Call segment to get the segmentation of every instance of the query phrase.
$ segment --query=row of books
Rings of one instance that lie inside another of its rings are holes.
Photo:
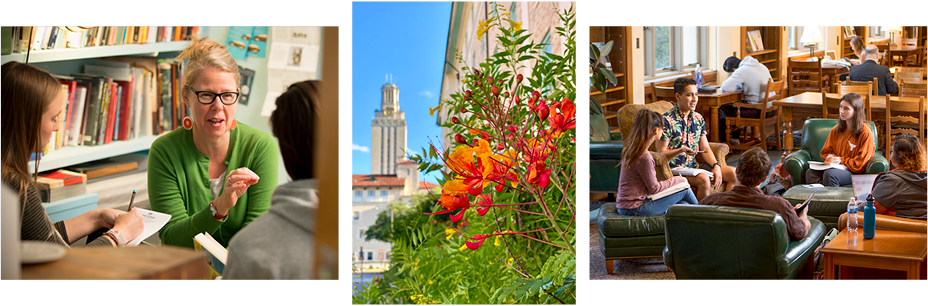
[[[59,117],[59,129],[53,136],[46,149],[46,153],[68,146],[93,146],[110,143],[116,140],[129,140],[144,136],[157,135],[173,130],[179,126],[182,118],[190,112],[181,103],[180,95],[184,65],[182,61],[148,58],[118,57],[107,59],[93,59],[82,68],[84,72],[66,76],[58,76],[65,98]]]
[[[109,46],[190,40],[199,36],[199,27],[194,26],[188,27],[177,27],[163,26],[159,27],[139,26],[112,26],[90,27],[55,26],[39,26],[35,27],[3,27],[2,54],[24,53],[29,50],[45,50],[71,48],[78,48],[98,46]]]

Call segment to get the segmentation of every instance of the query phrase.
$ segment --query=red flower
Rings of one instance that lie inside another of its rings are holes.
[[[552,131],[565,132],[568,130],[576,128],[576,108],[573,102],[565,97],[561,103],[554,103],[551,107],[551,113],[548,117],[549,122]],[[555,112],[559,109],[559,113]]]

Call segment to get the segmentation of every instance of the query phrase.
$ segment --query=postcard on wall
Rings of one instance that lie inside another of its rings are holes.
[[[268,27],[254,27],[253,32],[253,36],[247,48],[248,56],[253,56],[263,58],[265,57],[265,51],[267,47],[268,33]]]
[[[247,53],[247,47],[252,38],[253,27],[234,26],[229,28],[226,43],[227,49],[234,59],[245,60]]]
[[[238,102],[244,105],[248,105],[249,99],[249,95],[252,88],[253,82],[255,76],[255,72],[256,71],[239,66],[239,70],[241,83],[241,87],[240,96]]]

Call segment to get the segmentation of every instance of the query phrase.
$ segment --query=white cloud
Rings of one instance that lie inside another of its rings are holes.
[[[420,96],[424,96],[428,98],[433,98],[434,96],[435,95],[431,92],[427,90],[419,93]]]
[[[365,153],[370,153],[370,148],[365,146],[363,146],[356,144],[353,143],[352,146],[352,150],[355,151],[359,151]]]

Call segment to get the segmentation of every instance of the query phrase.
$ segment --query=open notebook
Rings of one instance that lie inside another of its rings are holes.
[[[686,180],[681,183],[675,184],[660,192],[653,194],[647,195],[646,198],[652,201],[657,200],[678,192],[686,189],[690,188],[690,185]]]

